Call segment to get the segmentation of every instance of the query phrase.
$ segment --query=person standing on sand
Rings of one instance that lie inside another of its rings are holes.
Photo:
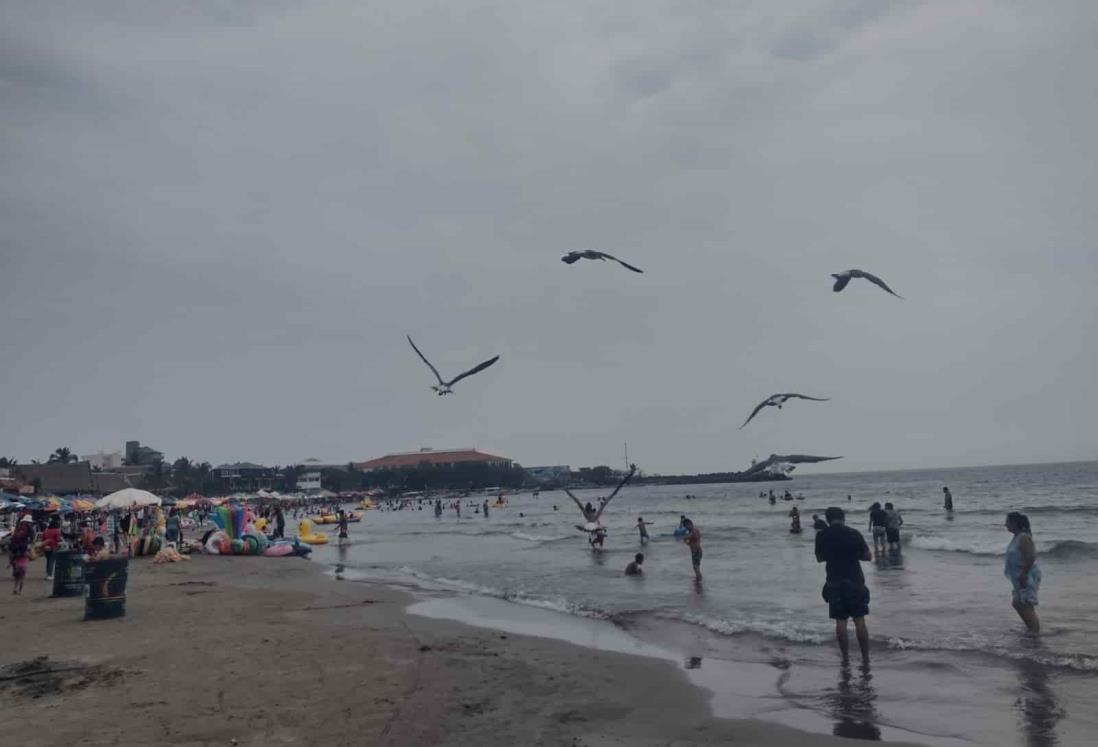
[[[696,580],[700,581],[702,577],[700,569],[703,554],[701,542],[701,536],[700,532],[695,525],[692,520],[683,518],[683,526],[687,531],[683,541],[690,547],[692,564]]]
[[[1009,512],[1006,517],[1005,528],[1014,535],[1006,550],[1004,573],[1010,580],[1012,585],[1012,605],[1031,633],[1036,634],[1040,633],[1040,622],[1037,613],[1039,587],[1041,580],[1041,572],[1036,563],[1036,553],[1028,517],[1020,512]]]
[[[489,518],[489,504],[486,498],[483,503],[483,510],[484,518]]]
[[[943,487],[944,501],[944,509],[948,512],[953,512],[953,498],[951,492],[947,486]]]
[[[637,526],[639,533],[639,540],[642,545],[648,544],[650,538],[646,527],[650,524],[644,521],[642,517],[638,517]]]
[[[8,546],[9,564],[12,569],[13,585],[13,594],[18,595],[22,593],[26,573],[28,568],[30,547],[33,541],[33,522],[30,516],[23,516],[17,524],[10,537]]]
[[[817,534],[815,540],[815,553],[817,562],[825,563],[826,580],[821,594],[829,606],[829,617],[835,621],[836,637],[844,660],[848,658],[848,642],[847,621],[853,618],[857,638],[864,663],[869,661],[869,636],[864,617],[869,613],[870,594],[859,563],[873,559],[862,535],[856,530],[845,525],[845,513],[839,507],[830,507],[824,512],[829,526]]]
[[[437,499],[435,505],[434,510],[434,514],[437,519],[441,517],[443,510],[441,502],[441,499]]]
[[[284,538],[285,522],[285,517],[284,512],[281,506],[276,509],[275,516],[275,528],[274,537],[277,539]]]
[[[54,571],[55,554],[62,541],[62,536],[60,528],[60,520],[56,517],[52,517],[49,523],[49,527],[42,533],[43,550],[46,560],[46,580],[52,580]]]

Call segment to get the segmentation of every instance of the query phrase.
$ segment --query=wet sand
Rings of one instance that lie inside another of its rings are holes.
[[[83,599],[51,599],[38,562],[32,565],[24,596],[0,595],[0,617],[5,643],[0,658],[0,715],[6,743],[25,745],[279,745],[617,745],[848,745],[854,742],[757,721],[712,718],[707,691],[691,685],[681,668],[671,661],[586,648],[546,638],[517,635],[406,613],[411,597],[385,586],[332,580],[318,563],[294,559],[196,557],[192,562],[158,567],[143,559],[131,562],[127,616],[118,620],[83,622]]]

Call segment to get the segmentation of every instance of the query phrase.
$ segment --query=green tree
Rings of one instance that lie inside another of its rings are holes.
[[[12,468],[17,466],[17,460],[14,458],[0,457],[0,468]]]
[[[78,459],[71,451],[68,447],[60,447],[53,452],[48,458],[48,463],[70,463],[78,461]]]

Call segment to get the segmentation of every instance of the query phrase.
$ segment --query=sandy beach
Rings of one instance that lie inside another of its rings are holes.
[[[593,650],[542,638],[523,637],[405,613],[411,597],[382,585],[335,581],[316,563],[299,560],[197,557],[192,562],[158,567],[144,561],[131,562],[127,616],[113,621],[84,622],[82,599],[49,599],[47,582],[33,573],[23,597],[0,596],[0,618],[9,642],[0,656],[0,713],[7,743],[23,745],[211,745],[215,744],[526,745],[849,745],[847,740],[801,732],[768,723],[711,718],[706,691],[691,685],[672,662]]]

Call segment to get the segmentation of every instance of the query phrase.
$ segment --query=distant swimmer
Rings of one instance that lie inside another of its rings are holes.
[[[1039,587],[1041,580],[1041,573],[1036,563],[1036,553],[1028,517],[1020,512],[1011,512],[1006,516],[1005,527],[1014,535],[1006,550],[1004,573],[1012,583],[1012,604],[1030,632],[1036,634],[1040,632],[1040,622],[1037,613]]]
[[[627,263],[610,254],[595,250],[570,251],[563,256],[561,261],[567,264],[573,264],[581,259],[606,261],[608,259],[616,262],[628,269],[636,273],[643,273],[643,270]]]
[[[646,527],[651,524],[643,520],[643,517],[638,517],[637,526],[639,533],[639,540],[642,545],[647,544],[650,538]]]
[[[701,533],[693,522],[689,519],[683,518],[684,526],[687,531],[684,541],[690,548],[692,565],[695,575],[695,579],[700,581],[702,577],[700,569],[703,554],[701,540]]]
[[[845,514],[839,507],[829,507],[825,514],[829,526],[815,535],[815,553],[817,562],[826,563],[826,580],[823,590],[823,597],[829,606],[829,617],[835,621],[836,636],[844,661],[848,656],[847,620],[853,618],[858,642],[864,663],[869,661],[869,636],[864,617],[868,615],[870,596],[860,564],[873,558],[864,539],[858,531],[845,525]]]
[[[638,552],[635,556],[634,561],[628,564],[625,570],[625,575],[634,576],[638,576],[643,575],[642,567],[644,560],[644,555]]]
[[[812,515],[813,521],[813,527],[816,532],[820,531],[827,528],[828,526],[827,522],[819,517],[816,513]]]
[[[838,292],[842,291],[852,279],[857,278],[865,279],[898,298],[904,298],[897,294],[880,278],[870,273],[856,269],[852,269],[839,273],[833,273],[832,275],[836,280],[833,286],[833,291]]]
[[[943,487],[944,501],[944,507],[947,512],[953,512],[953,498],[950,490],[947,485],[946,487]]]
[[[747,425],[761,410],[767,407],[775,407],[780,410],[788,400],[796,398],[815,401],[828,401],[830,398],[821,398],[808,396],[796,393],[780,393],[772,395],[756,406],[748,417],[740,427],[741,429]]]

